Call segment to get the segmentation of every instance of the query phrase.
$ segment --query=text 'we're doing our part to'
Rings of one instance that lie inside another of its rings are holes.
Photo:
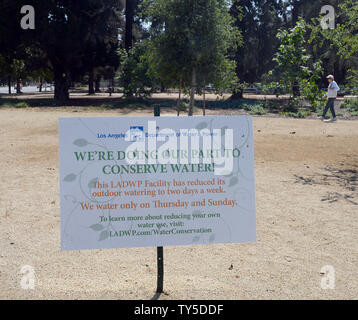
[[[144,126],[133,127],[123,134],[123,140],[130,143],[121,150],[110,150],[100,151],[96,149],[83,150],[74,152],[74,157],[77,162],[98,162],[102,161],[107,162],[112,161],[111,166],[107,163],[103,168],[102,173],[107,175],[110,174],[163,173],[167,173],[169,169],[165,166],[170,164],[169,170],[180,173],[201,172],[213,172],[217,175],[227,175],[232,174],[234,159],[240,157],[240,149],[234,146],[234,130],[229,128],[213,129],[204,128],[199,130],[195,128],[174,130],[170,128],[166,128],[159,131],[157,126],[156,121],[148,121],[147,128],[149,129],[144,133]]]

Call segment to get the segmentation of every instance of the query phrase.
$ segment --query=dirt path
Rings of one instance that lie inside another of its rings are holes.
[[[299,120],[261,117],[254,119],[257,204],[257,222],[258,242],[254,244],[240,244],[165,248],[165,299],[272,299],[314,298],[323,299],[357,299],[358,281],[358,121],[342,121],[332,124],[328,124],[312,120]],[[129,110],[118,112],[76,112],[58,109],[30,109],[26,110],[0,110],[0,299],[62,298],[151,299],[156,285],[156,248],[104,250],[65,252],[60,251],[60,225],[58,174],[58,146],[57,125],[59,117],[86,116],[118,116],[151,115],[149,110],[135,114]],[[20,285],[21,277],[20,270],[25,264],[35,267],[36,277],[35,290],[21,290]],[[334,290],[322,290],[320,285],[322,277],[319,270],[326,265],[331,265],[335,268],[336,286]],[[209,111],[208,114],[221,114],[220,111]]]

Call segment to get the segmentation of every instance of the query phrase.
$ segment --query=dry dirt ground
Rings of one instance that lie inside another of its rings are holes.
[[[341,121],[331,124],[310,120],[254,117],[255,143],[255,164],[257,199],[257,243],[165,248],[165,294],[161,299],[358,299],[358,121]],[[95,111],[74,112],[70,109],[0,109],[0,299],[151,299],[156,286],[156,248],[150,248],[60,252],[59,178],[58,173],[58,118],[77,116],[124,116],[151,115],[151,111],[132,112],[128,110],[99,112]],[[20,271],[24,265],[31,265],[36,272],[35,290],[23,290],[20,285],[23,275]],[[321,279],[326,276],[320,271],[326,264],[335,268],[335,289],[321,290]],[[223,114],[217,110],[208,114]]]

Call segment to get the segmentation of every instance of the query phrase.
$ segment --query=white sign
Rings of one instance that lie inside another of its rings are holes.
[[[61,245],[63,250],[180,245],[249,242],[256,242],[256,229],[253,140],[252,118],[247,116],[232,116],[228,117],[163,117],[63,118],[59,120],[61,223]]]

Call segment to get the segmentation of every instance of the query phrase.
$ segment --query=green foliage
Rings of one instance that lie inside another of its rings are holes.
[[[237,81],[235,70],[235,62],[229,59],[229,49],[234,48],[241,43],[239,30],[233,25],[233,21],[228,11],[230,1],[208,0],[185,0],[181,1],[173,0],[144,0],[142,6],[146,22],[151,23],[150,34],[150,41],[149,60],[152,73],[168,87],[178,87],[182,77],[182,87],[192,87],[192,75],[195,71],[198,83],[212,83],[216,89],[220,90],[233,87]]]
[[[323,72],[322,62],[319,60],[311,64],[311,56],[307,53],[305,36],[306,34],[306,25],[303,20],[299,20],[294,28],[287,30],[280,30],[277,36],[280,41],[280,46],[274,58],[277,65],[275,70],[279,75],[280,80],[275,83],[271,83],[270,88],[275,87],[277,94],[284,92],[289,92],[292,98],[291,105],[295,107],[302,105],[302,99],[298,97],[302,94],[305,99],[309,101],[313,109],[315,109],[323,104],[323,97],[324,93],[319,89],[318,84]],[[312,68],[309,67],[312,64]]]
[[[21,102],[17,103],[13,106],[16,108],[28,108],[29,106],[29,104],[25,102]]]
[[[350,99],[346,99],[342,102],[341,107],[342,109],[346,109],[352,116],[357,116],[358,114],[358,98],[348,98]]]
[[[259,103],[261,104],[253,104],[255,105],[249,104],[245,104],[243,105],[243,109],[247,111],[252,115],[266,115],[268,113],[267,109],[264,108],[263,104]]]
[[[235,25],[241,30],[243,39],[243,46],[238,47],[235,51],[235,59],[237,63],[237,75],[240,81],[250,83],[261,81],[263,76],[274,67],[272,58],[278,47],[278,39],[275,37],[278,29],[284,26],[284,20],[282,14],[285,13],[285,5],[282,1],[254,0],[241,0],[237,1],[233,1],[230,12],[235,21]]]
[[[338,50],[339,55],[347,59],[353,55],[356,55],[358,51],[358,27],[357,23],[358,19],[358,2],[355,0],[344,0],[339,6],[341,12],[340,16],[342,23],[338,23],[334,30],[325,30],[324,33],[326,37],[334,43]]]
[[[22,108],[26,108],[30,107],[28,103],[26,102],[16,102],[16,100],[12,101],[13,100],[1,100],[0,98],[0,108],[14,108],[18,109]]]
[[[26,46],[26,42],[21,38],[22,30],[18,21],[20,15],[21,1],[19,0],[5,1],[3,0],[0,6],[0,76],[8,78],[19,78],[24,68],[24,49]]]
[[[62,101],[70,99],[68,91],[72,81],[80,80],[87,72],[93,72],[94,67],[107,65],[116,66],[117,56],[113,54],[117,48],[118,38],[119,18],[117,9],[120,9],[120,3],[115,0],[99,0],[77,1],[55,0],[47,0],[36,8],[36,24],[39,26],[34,33],[28,33],[31,41],[41,48],[49,61],[49,65],[54,75],[55,85],[55,98]]]
[[[294,97],[289,106],[301,107],[304,99],[312,105],[313,111],[323,106],[322,94],[317,84],[322,85],[322,72],[334,73],[340,84],[347,80],[346,89],[358,88],[358,2],[354,0],[321,0],[313,1],[291,0],[125,0],[91,0],[77,1],[59,0],[31,1],[36,7],[36,31],[22,30],[20,26],[22,0],[3,0],[0,12],[0,80],[4,83],[18,79],[46,80],[51,81],[55,78],[56,88],[55,97],[59,100],[67,100],[68,89],[74,82],[101,78],[112,79],[118,66],[117,47],[125,48],[126,53],[120,51],[121,65],[119,76],[126,95],[144,96],[151,93],[158,85],[168,88],[179,87],[186,93],[193,87],[200,95],[205,84],[212,84],[218,94],[228,90],[235,92],[238,99],[248,83],[265,82],[261,87],[263,93],[289,94]],[[324,31],[320,25],[319,10],[326,3],[336,8],[336,29]],[[193,72],[196,76],[196,86],[192,82]],[[305,32],[309,21],[310,33]],[[267,73],[276,66],[275,73]]]
[[[350,89],[353,94],[358,94],[358,69],[354,69],[352,68],[348,70],[347,81],[348,85],[347,85],[349,89]]]
[[[278,72],[280,76],[280,86],[285,88],[292,96],[297,96],[295,89],[301,80],[307,78],[310,73],[308,66],[308,63],[310,58],[305,47],[305,40],[304,36],[306,31],[305,21],[301,20],[297,22],[295,27],[289,30],[282,29],[278,31],[277,37],[280,42],[279,48],[273,59],[276,63],[276,72]]]
[[[263,90],[264,94],[267,94],[271,92],[275,92],[274,93],[277,97],[279,96],[287,93],[287,89],[285,84],[281,81],[276,81],[278,82],[270,82],[266,84],[263,86]],[[271,78],[272,72],[269,72],[268,77]]]
[[[310,33],[308,39],[308,49],[311,55],[316,59],[322,59],[324,66],[325,74],[333,74],[342,87],[344,82],[345,87],[354,87],[352,79],[352,74],[349,70],[353,71],[358,69],[357,51],[350,45],[357,41],[357,29],[356,22],[358,18],[356,9],[351,10],[355,1],[335,0],[317,0],[319,7],[326,5],[332,5],[335,9],[335,18],[336,24],[335,29],[324,29],[321,25],[322,16],[313,15],[312,19],[306,21],[311,21],[308,26]],[[320,12],[318,8],[316,12]],[[357,9],[357,4],[354,5]]]
[[[285,112],[280,112],[280,115],[288,117],[297,118],[305,118],[311,115],[313,113],[309,110],[298,109],[300,110]]]
[[[313,70],[309,72],[308,78],[300,79],[300,82],[304,98],[310,103],[311,107],[315,110],[324,104],[325,99],[323,98],[324,94],[323,90],[319,89],[318,83],[323,73],[323,69],[320,61],[313,64]]]
[[[257,106],[259,107],[254,107],[248,112],[252,115],[265,115],[269,112],[266,109],[261,106]]]
[[[126,96],[134,94],[137,97],[150,95],[155,89],[155,80],[150,72],[150,68],[148,58],[148,41],[144,41],[139,43],[127,52],[125,49],[119,49],[118,54],[120,57],[121,64],[120,69],[120,81],[123,86],[124,90],[124,95]]]

